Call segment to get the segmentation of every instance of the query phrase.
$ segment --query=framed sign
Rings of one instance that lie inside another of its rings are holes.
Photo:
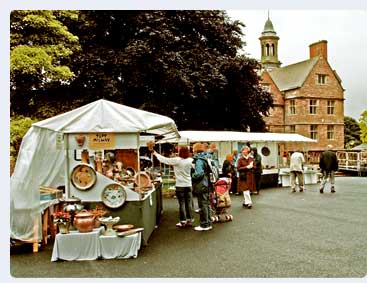
[[[115,147],[115,134],[113,133],[89,133],[88,136],[88,145],[89,149],[99,150],[106,149],[114,149]]]

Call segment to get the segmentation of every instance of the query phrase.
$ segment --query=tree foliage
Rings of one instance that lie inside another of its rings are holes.
[[[70,46],[71,53],[61,53],[69,56],[68,66],[74,75],[73,79],[60,76],[59,82],[66,80],[67,84],[52,84],[55,78],[33,77],[31,71],[27,72],[27,77],[39,83],[22,91],[22,95],[31,98],[34,105],[17,108],[18,114],[47,114],[48,111],[38,111],[45,106],[62,111],[102,98],[169,116],[175,120],[180,129],[225,129],[242,130],[250,125],[252,131],[260,131],[264,129],[263,116],[268,114],[268,110],[272,105],[271,95],[260,88],[257,72],[260,66],[255,60],[237,54],[243,46],[241,28],[244,24],[231,21],[224,11],[79,11],[77,21],[58,12],[45,19],[56,19],[68,27],[61,39],[51,41],[56,45]],[[52,32],[41,24],[41,28],[29,29],[23,34],[18,31],[14,39],[24,44],[27,40],[21,38],[45,38],[31,33]],[[12,18],[20,25],[25,23],[17,13],[13,12]],[[78,44],[72,40],[78,38],[82,51],[76,52]],[[69,42],[66,38],[67,32],[72,32]],[[50,83],[48,88],[43,87],[45,81]],[[48,57],[41,53],[40,58]],[[39,63],[36,69],[44,65]]]
[[[349,149],[360,144],[361,143],[360,136],[361,132],[360,127],[358,123],[355,119],[351,117],[345,116],[344,119],[344,145],[346,149]]]
[[[361,130],[360,138],[362,142],[363,143],[367,143],[367,110],[365,110],[361,115],[359,121],[359,126]]]
[[[33,111],[30,106],[39,103],[37,96],[43,91],[50,88],[55,88],[61,85],[70,83],[74,76],[74,74],[67,65],[71,55],[80,49],[78,42],[78,37],[69,32],[66,26],[61,21],[72,21],[78,19],[78,12],[66,11],[51,11],[39,10],[35,11],[23,10],[11,12],[10,42],[11,54],[10,54],[11,100],[11,109],[13,114],[25,113]]]

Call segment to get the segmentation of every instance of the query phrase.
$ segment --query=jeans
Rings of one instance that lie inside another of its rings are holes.
[[[197,195],[199,208],[201,209],[200,212],[200,226],[204,228],[211,226],[211,218],[210,207],[209,190],[206,188],[205,190]]]
[[[179,205],[179,218],[181,222],[193,219],[193,209],[192,205],[193,201],[191,187],[176,187],[176,194]]]

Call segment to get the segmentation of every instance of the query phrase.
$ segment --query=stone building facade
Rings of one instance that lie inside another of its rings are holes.
[[[339,77],[329,64],[327,54],[327,41],[323,40],[309,45],[310,58],[304,61],[282,67],[278,57],[278,42],[279,38],[274,30],[272,22],[268,19],[265,24],[264,29],[259,39],[261,44],[262,86],[272,94],[274,101],[274,107],[270,112],[270,116],[264,118],[269,132],[296,133],[316,140],[318,142],[306,145],[312,159],[312,152],[316,153],[325,150],[330,143],[334,149],[344,149],[344,90]],[[300,144],[287,144],[282,148],[287,151],[293,151],[300,148]]]

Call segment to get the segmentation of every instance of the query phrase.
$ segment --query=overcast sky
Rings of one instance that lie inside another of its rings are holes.
[[[342,85],[345,90],[345,94],[344,114],[358,120],[362,112],[367,109],[367,10],[269,10],[270,18],[273,24],[274,29],[279,37],[278,46],[278,58],[284,66],[309,59],[309,45],[320,40],[328,40],[328,60],[330,65],[338,74],[342,81]],[[233,19],[241,20],[246,26],[243,30],[246,44],[245,51],[251,57],[259,60],[261,56],[260,53],[260,43],[259,38],[263,29],[268,16],[268,10],[241,10],[227,10],[228,15]]]

